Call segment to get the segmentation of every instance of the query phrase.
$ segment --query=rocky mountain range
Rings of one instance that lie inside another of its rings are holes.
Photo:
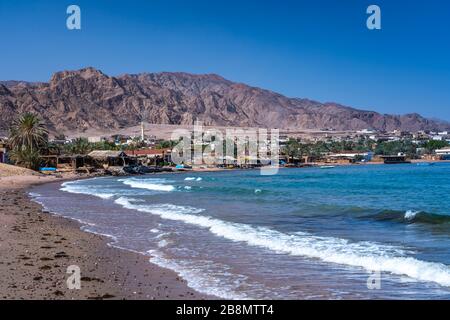
[[[197,119],[203,121],[205,125],[279,128],[348,130],[371,129],[390,131],[395,129],[409,131],[450,129],[450,123],[425,118],[417,114],[391,115],[361,110],[332,103],[321,103],[307,99],[289,98],[271,91],[229,81],[217,75],[196,75],[184,73],[145,73],[133,75],[127,74],[115,77],[109,76],[94,68],[86,68],[81,70],[56,72],[48,83],[32,83],[20,81],[0,81],[0,130],[7,130],[12,120],[23,112],[34,112],[41,116],[52,132],[64,133],[69,132],[82,132],[88,129],[119,129],[138,125],[142,119],[148,123],[171,124],[191,124]]]

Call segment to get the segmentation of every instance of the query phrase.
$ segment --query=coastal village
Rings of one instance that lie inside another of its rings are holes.
[[[129,174],[140,174],[175,171],[231,169],[259,167],[265,165],[257,160],[252,162],[248,154],[229,156],[218,164],[210,164],[188,161],[176,165],[172,160],[172,148],[178,142],[160,138],[146,131],[145,124],[141,123],[140,130],[130,135],[119,134],[70,138],[60,135],[52,136],[45,134],[44,143],[39,143],[39,151],[34,159],[22,159],[30,156],[14,152],[14,137],[8,136],[0,137],[0,163],[16,164],[48,174],[71,172],[92,174],[96,173],[116,175]],[[339,131],[323,129],[321,130],[280,130],[278,164],[282,167],[311,167],[330,168],[336,165],[410,163],[408,162],[429,163],[450,160],[450,133],[446,131],[440,132],[427,131],[411,132],[398,131],[382,132],[367,129],[358,131]],[[202,147],[206,147],[209,143],[201,141]],[[37,117],[29,113],[27,117]]]

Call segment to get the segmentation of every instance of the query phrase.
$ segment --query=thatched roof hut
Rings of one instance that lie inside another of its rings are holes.
[[[124,158],[128,157],[126,153],[122,151],[106,150],[94,150],[88,154],[88,156],[96,160],[106,160],[110,158]]]
[[[124,166],[128,164],[130,159],[126,153],[122,151],[104,150],[95,150],[91,152],[88,155],[91,159],[99,165],[106,166],[104,165],[111,166]]]

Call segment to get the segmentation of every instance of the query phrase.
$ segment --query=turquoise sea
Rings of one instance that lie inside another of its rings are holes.
[[[30,195],[52,212],[81,221],[85,230],[110,236],[111,245],[148,255],[151,262],[175,270],[196,290],[225,298],[288,299],[443,299],[450,298],[450,164],[438,163],[430,166],[419,166],[414,164],[345,166],[328,169],[311,168],[293,169],[281,169],[275,176],[264,176],[257,170],[147,175],[143,176],[98,178],[34,187]],[[378,285],[368,287],[368,281]]]

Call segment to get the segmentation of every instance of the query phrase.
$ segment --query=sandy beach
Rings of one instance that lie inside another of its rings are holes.
[[[73,179],[71,175],[58,178],[26,173],[22,172],[17,175],[6,175],[4,169],[0,175],[0,275],[0,299],[176,299],[207,299],[211,297],[200,294],[188,287],[185,281],[172,271],[161,268],[149,262],[149,257],[108,246],[108,238],[81,231],[79,223],[44,212],[40,205],[30,200],[25,188],[35,184]],[[81,289],[68,289],[66,282],[70,274],[67,274],[67,266],[78,265],[81,271]]]

